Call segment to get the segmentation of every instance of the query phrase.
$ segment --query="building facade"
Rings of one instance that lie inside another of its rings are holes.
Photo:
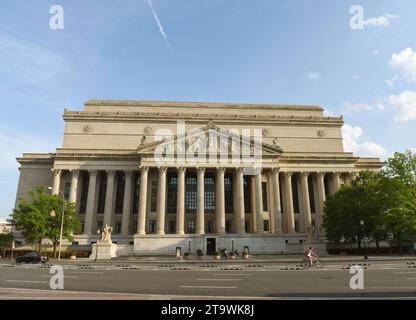
[[[0,234],[7,234],[11,232],[12,227],[10,222],[6,220],[2,219],[0,219]]]
[[[75,236],[76,242],[85,245],[97,241],[97,231],[107,224],[113,228],[113,240],[118,246],[118,254],[173,254],[178,246],[182,251],[201,249],[210,255],[220,248],[237,249],[240,253],[246,245],[251,252],[262,253],[302,252],[305,244],[312,241],[325,243],[325,235],[322,226],[323,210],[326,197],[335,192],[361,170],[379,170],[383,164],[377,158],[356,158],[352,153],[344,152],[341,131],[343,117],[325,117],[323,108],[315,106],[264,105],[242,104],[174,102],[112,101],[92,100],[85,103],[84,111],[64,111],[65,130],[62,147],[50,154],[25,154],[17,159],[20,164],[20,175],[16,203],[38,185],[51,186],[53,193],[60,194],[69,201],[75,202],[82,225],[81,233]]]

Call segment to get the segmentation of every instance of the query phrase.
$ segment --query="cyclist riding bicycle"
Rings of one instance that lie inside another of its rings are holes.
[[[313,265],[313,263],[316,259],[317,261],[318,256],[313,252],[312,247],[308,247],[310,248],[305,252],[305,255],[309,261],[311,268]]]

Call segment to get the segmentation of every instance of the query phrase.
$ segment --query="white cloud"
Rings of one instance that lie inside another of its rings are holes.
[[[345,110],[349,112],[360,111],[368,111],[372,110],[372,106],[368,104],[364,103],[354,103],[348,102],[344,104],[344,106]]]
[[[395,75],[391,78],[386,80],[386,84],[391,87],[392,87],[396,84],[399,79],[399,76],[397,75]]]
[[[329,117],[333,117],[334,115],[334,113],[330,110],[326,108],[324,108],[324,116]]]
[[[416,52],[410,47],[403,50],[399,53],[394,53],[389,61],[389,65],[393,68],[401,70],[406,78],[410,81],[416,81]]]
[[[162,36],[163,37],[168,48],[171,49],[169,41],[164,30],[164,28],[159,18],[154,9],[153,5],[152,0],[148,0],[149,5],[152,12],[152,14],[159,28],[159,30]]]
[[[321,76],[320,73],[314,72],[310,72],[306,74],[306,77],[311,80],[319,80]]]
[[[396,19],[400,17],[398,15],[390,14],[384,14],[384,15],[377,17],[369,18],[363,21],[363,25],[366,26],[381,26],[388,27],[390,24],[392,19]]]
[[[380,51],[376,49],[371,52],[375,55],[376,55],[380,54]]]
[[[350,125],[346,124],[342,127],[343,143],[345,152],[352,152],[357,155],[366,157],[370,156],[371,157],[382,157],[387,154],[387,150],[383,147],[375,142],[369,141],[362,141],[363,130],[359,126],[354,127]]]
[[[390,95],[389,100],[390,103],[395,106],[399,109],[394,119],[397,122],[406,122],[413,119],[416,119],[416,91],[411,91],[407,90],[398,95]]]

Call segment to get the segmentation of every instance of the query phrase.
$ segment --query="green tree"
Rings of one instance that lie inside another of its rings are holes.
[[[45,187],[37,187],[35,191],[28,191],[28,199],[20,199],[19,206],[13,212],[11,221],[15,228],[22,233],[27,242],[39,244],[39,252],[40,254],[42,240],[48,238],[54,243],[54,257],[56,254],[56,246],[59,242],[60,229],[63,209],[64,211],[64,220],[63,239],[73,240],[72,234],[79,231],[80,223],[75,211],[75,204],[64,201],[59,195],[50,195]]]
[[[2,233],[4,234],[0,234],[0,249],[3,249],[3,256],[5,256],[5,253],[6,249],[11,248],[14,240],[14,237],[12,233]]]
[[[410,150],[406,150],[404,153],[396,152],[393,157],[389,158],[386,165],[384,172],[388,177],[398,179],[403,182],[406,186],[414,188],[416,187],[416,154],[413,154]]]

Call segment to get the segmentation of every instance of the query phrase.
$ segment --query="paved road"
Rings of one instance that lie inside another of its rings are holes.
[[[190,264],[174,264],[173,267],[169,266],[142,264],[102,264],[86,265],[64,264],[64,290],[58,292],[49,288],[50,276],[48,268],[42,268],[38,265],[20,265],[13,267],[3,265],[0,269],[0,299],[39,298],[53,299],[66,298],[106,299],[110,297],[121,299],[152,299],[163,298],[174,299],[197,298],[213,299],[213,297],[226,298],[270,299],[329,298],[416,298],[416,268],[404,261],[395,261],[391,262],[371,262],[364,271],[364,290],[351,290],[349,284],[352,275],[346,268],[350,263],[328,262],[323,269],[296,270],[296,265],[263,264],[234,264],[209,266]],[[170,270],[176,268],[190,268],[190,270]],[[242,270],[221,270],[226,268]],[[294,270],[281,270],[289,267]]]

